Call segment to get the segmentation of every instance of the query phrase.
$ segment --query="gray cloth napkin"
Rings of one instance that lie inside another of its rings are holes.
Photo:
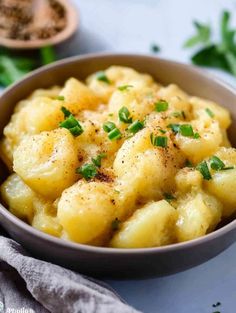
[[[56,265],[32,258],[26,252],[21,245],[6,237],[0,236],[0,312],[13,313],[44,313],[48,312],[57,313],[138,313],[138,311],[129,306],[108,286],[101,282],[83,276],[79,274]]]

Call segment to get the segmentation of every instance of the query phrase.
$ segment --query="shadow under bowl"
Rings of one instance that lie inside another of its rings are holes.
[[[43,233],[28,225],[10,213],[4,206],[0,203],[0,224],[10,235],[14,239],[20,243],[34,256],[83,273],[99,277],[135,278],[166,275],[182,271],[202,263],[214,257],[231,245],[236,239],[236,220],[230,222],[226,225],[203,237],[187,242],[161,247],[137,249],[117,249],[88,246],[62,240]],[[151,75],[159,82],[163,84],[175,83],[190,94],[216,101],[228,109],[231,113],[233,122],[229,132],[229,137],[234,147],[236,143],[236,91],[227,85],[203,71],[191,66],[150,56],[123,54],[97,54],[66,59],[40,69],[33,72],[23,79],[7,89],[0,99],[0,135],[9,120],[15,105],[18,101],[26,97],[37,88],[47,88],[54,85],[61,85],[70,77],[75,77],[82,80],[90,74],[99,70],[105,69],[111,65],[117,65],[128,66]],[[4,165],[0,163],[0,177],[4,178],[6,174]]]

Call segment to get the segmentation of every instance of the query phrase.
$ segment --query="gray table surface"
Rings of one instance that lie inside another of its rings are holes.
[[[193,19],[210,22],[214,25],[214,29],[217,29],[219,15],[223,8],[234,10],[234,23],[236,23],[236,1],[223,0],[120,0],[73,0],[80,10],[81,23],[78,34],[74,41],[68,45],[66,50],[59,52],[63,55],[105,51],[123,52],[150,53],[150,44],[155,41],[163,48],[159,56],[184,62],[188,62],[191,52],[183,49],[182,44],[187,37],[194,31],[191,25]],[[218,308],[221,313],[236,313],[236,243],[219,256],[204,264],[187,271],[167,277],[144,280],[128,281],[108,281],[121,296],[130,304],[146,313],[211,313],[218,310],[212,308],[212,304],[219,301],[223,304]],[[229,75],[217,71],[215,75],[221,75],[224,79],[236,86],[236,80]],[[217,32],[213,35],[218,37]]]
[[[184,62],[188,62],[191,52],[183,49],[182,45],[185,39],[193,33],[193,29],[191,25],[193,19],[212,23],[217,30],[219,15],[224,8],[234,11],[234,25],[236,25],[236,1],[225,0],[117,0],[73,0],[80,10],[81,23],[77,37],[64,49],[60,51],[61,56],[75,54],[103,51],[150,53],[150,44],[155,41],[163,48],[159,56]],[[236,308],[236,243],[219,256],[208,262],[192,269],[169,277],[132,281],[108,281],[129,304],[146,313],[211,313],[218,310],[212,308],[212,304],[219,301],[223,304],[218,308],[221,313],[236,313]],[[216,72],[217,75],[221,75],[227,81],[236,86],[236,79],[229,75]],[[217,32],[213,35],[218,37]]]

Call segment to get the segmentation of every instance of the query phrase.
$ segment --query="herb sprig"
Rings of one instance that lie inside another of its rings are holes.
[[[201,66],[205,66],[214,68],[218,68],[230,73],[236,76],[236,41],[235,39],[236,29],[232,29],[230,26],[230,22],[231,16],[229,11],[223,11],[220,22],[220,42],[213,42],[212,37],[212,30],[209,24],[203,24],[195,21],[194,24],[196,30],[196,34],[187,40],[184,45],[187,48],[192,48],[196,46],[200,46],[200,48],[191,58],[192,63]]]

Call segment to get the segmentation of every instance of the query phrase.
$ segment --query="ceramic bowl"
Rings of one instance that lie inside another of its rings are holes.
[[[231,245],[236,239],[236,219],[230,222],[213,232],[203,237],[187,242],[161,247],[137,249],[117,249],[88,246],[62,240],[43,233],[31,227],[10,213],[4,206],[0,203],[0,223],[10,236],[23,245],[33,256],[79,271],[79,272],[96,276],[111,277],[115,276],[120,278],[131,277],[137,278],[141,277],[165,275],[185,270],[204,262],[214,257]],[[81,79],[96,71],[104,69],[111,65],[117,65],[128,66],[142,72],[148,73],[163,84],[176,83],[190,94],[202,97],[218,102],[230,110],[233,121],[232,126],[229,130],[229,136],[234,146],[236,146],[236,90],[203,71],[191,66],[151,56],[139,55],[109,54],[98,54],[71,58],[63,60],[35,71],[6,90],[0,99],[0,134],[8,122],[16,103],[27,96],[34,90],[38,88],[46,88],[56,84],[62,85],[67,78],[72,76]],[[3,180],[6,174],[5,167],[1,163],[0,168],[0,176]]]

